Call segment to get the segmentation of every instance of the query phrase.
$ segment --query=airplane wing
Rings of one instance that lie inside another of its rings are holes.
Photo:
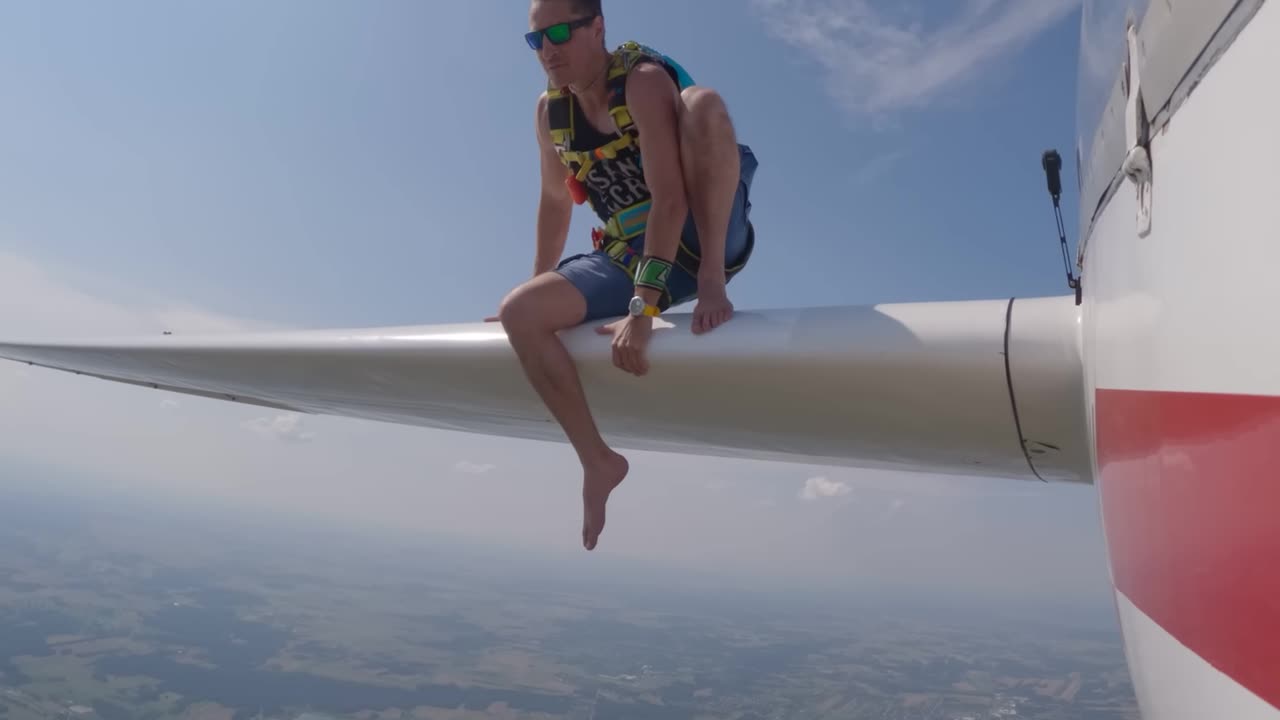
[[[577,365],[600,429],[617,447],[758,459],[1091,483],[1079,342],[1079,315],[1071,296],[1040,298],[740,311],[726,325],[699,337],[689,331],[690,314],[672,314],[656,320],[648,375],[639,379],[612,366],[610,340],[588,324],[560,334]],[[564,442],[564,436],[529,385],[500,325],[491,322],[435,325],[218,334],[0,342],[0,358],[158,390],[297,411],[484,434]]]

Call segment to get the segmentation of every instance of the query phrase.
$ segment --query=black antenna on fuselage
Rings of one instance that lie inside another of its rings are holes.
[[[1075,301],[1078,306],[1081,302],[1082,294],[1080,279],[1074,276],[1071,266],[1065,230],[1060,204],[1060,197],[1062,192],[1061,173],[1062,161],[1058,152],[1054,148],[1046,151],[1042,154],[1042,167],[1045,172],[1048,189],[1052,199],[1058,230],[1063,260],[1069,287],[1075,291]]]

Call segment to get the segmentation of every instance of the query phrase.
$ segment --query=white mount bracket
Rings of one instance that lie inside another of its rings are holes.
[[[1121,170],[1136,185],[1137,201],[1136,223],[1139,237],[1147,237],[1151,228],[1152,194],[1152,170],[1151,159],[1147,148],[1149,123],[1141,97],[1140,86],[1140,66],[1142,60],[1135,21],[1131,15],[1126,23],[1127,49],[1125,87],[1127,99],[1125,117],[1127,154]]]

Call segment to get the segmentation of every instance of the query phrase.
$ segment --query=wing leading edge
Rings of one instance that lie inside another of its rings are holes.
[[[687,314],[656,320],[649,375],[638,379],[612,367],[609,340],[586,325],[560,335],[576,362],[601,431],[618,447],[762,459],[1078,482],[1090,482],[1078,337],[1078,315],[1071,297],[738,311],[730,323],[703,337],[690,334]],[[0,358],[172,392],[296,411],[510,437],[563,441],[563,435],[528,384],[500,325],[464,324],[17,342],[0,342]]]

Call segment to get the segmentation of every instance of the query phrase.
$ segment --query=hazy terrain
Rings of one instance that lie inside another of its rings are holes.
[[[4,481],[0,518],[0,718],[233,718],[267,717],[450,718],[981,718],[1018,716],[1050,719],[1137,718],[1116,628],[1104,609],[1035,608],[1008,597],[961,605],[941,587],[933,597],[821,596],[796,587],[731,587],[671,572],[453,543],[426,535],[363,536],[300,522],[123,496],[32,489],[31,483]]]

